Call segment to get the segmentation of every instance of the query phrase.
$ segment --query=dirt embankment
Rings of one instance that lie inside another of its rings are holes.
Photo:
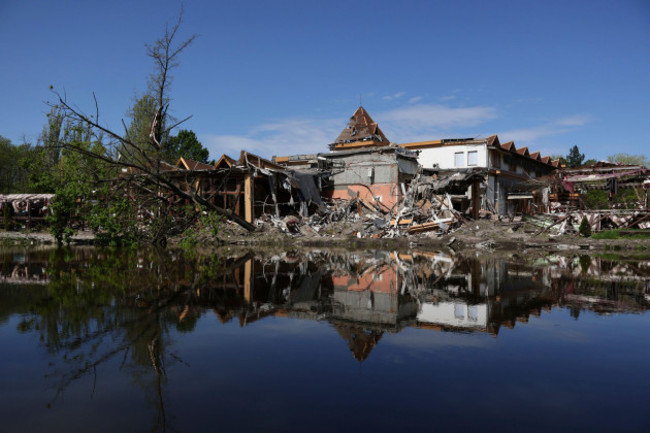
[[[516,223],[498,222],[488,220],[468,221],[460,227],[443,234],[433,232],[390,238],[371,239],[358,237],[360,227],[347,223],[337,226],[329,227],[327,232],[316,232],[304,226],[296,233],[284,233],[264,226],[258,231],[251,233],[234,224],[224,224],[216,241],[206,236],[199,240],[202,242],[235,245],[337,246],[343,246],[392,249],[417,246],[434,248],[449,247],[454,249],[501,250],[519,251],[537,249],[554,251],[571,250],[650,250],[650,237],[641,240],[631,239],[601,240],[581,237],[577,235],[557,235],[547,232],[540,233],[540,228],[522,222]],[[178,242],[180,238],[172,241]]]
[[[224,222],[216,239],[206,232],[198,236],[198,244],[212,247],[221,245],[274,246],[282,247],[303,246],[314,246],[401,249],[418,246],[432,248],[449,247],[455,250],[472,249],[487,251],[496,250],[509,250],[518,252],[526,250],[537,249],[554,251],[569,250],[627,250],[650,251],[650,236],[646,239],[627,239],[601,240],[573,235],[556,235],[546,232],[541,234],[539,228],[522,223],[511,223],[479,220],[467,222],[460,227],[443,234],[434,232],[388,238],[369,239],[359,237],[361,226],[345,223],[328,227],[327,231],[316,231],[307,226],[302,226],[297,233],[285,233],[267,226],[260,227],[257,231],[249,232],[235,224]],[[25,245],[25,246],[55,244],[54,238],[47,232],[8,232],[0,231],[0,246]],[[95,238],[91,232],[80,232],[73,239],[73,244],[92,244]],[[182,235],[169,239],[169,245],[179,245],[183,239]]]
[[[25,245],[25,246],[34,245],[43,245],[56,244],[55,238],[48,231],[34,232],[6,231],[0,231],[0,246]],[[93,233],[89,231],[80,231],[72,239],[72,244],[91,244],[94,242],[95,238]]]

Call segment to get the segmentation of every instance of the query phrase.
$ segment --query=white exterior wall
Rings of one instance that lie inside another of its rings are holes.
[[[437,163],[441,169],[465,168],[470,167],[487,167],[487,149],[485,143],[471,144],[453,145],[431,148],[419,149],[418,163],[425,168],[431,168]],[[468,166],[468,151],[478,151],[478,165]],[[455,166],[455,154],[458,152],[463,152],[463,166]]]
[[[437,324],[463,328],[474,328],[487,329],[488,321],[488,309],[487,304],[468,305],[461,302],[440,302],[438,303],[423,303],[417,317],[418,322]]]

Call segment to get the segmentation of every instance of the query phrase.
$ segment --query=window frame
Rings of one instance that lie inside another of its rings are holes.
[[[456,152],[454,153],[455,157],[454,162],[454,167],[465,167],[465,153],[466,152],[462,151],[460,152]]]
[[[478,150],[472,150],[467,152],[467,166],[469,167],[478,166]],[[472,164],[470,161],[470,155],[474,155],[475,157],[475,162]]]

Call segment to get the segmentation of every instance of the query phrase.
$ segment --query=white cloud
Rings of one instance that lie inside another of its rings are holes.
[[[457,96],[453,95],[449,95],[441,97],[438,99],[443,102],[446,102],[457,99]]]
[[[389,101],[398,99],[405,95],[407,93],[402,91],[403,92],[398,92],[392,95],[388,95],[383,97],[382,99]]]
[[[241,150],[247,150],[256,153],[255,149],[260,149],[264,146],[261,141],[251,138],[243,136],[230,135],[200,134],[199,138],[202,143],[210,152],[210,157],[216,160],[224,153],[231,157],[237,159]]]
[[[442,333],[419,329],[408,329],[395,338],[388,337],[382,340],[382,344],[400,347],[409,347],[409,356],[417,356],[415,352],[426,352],[438,350],[443,347],[472,347],[485,348],[495,345],[495,339],[487,334],[479,333],[461,335],[456,333]]]
[[[327,145],[335,139],[346,124],[346,117],[342,119],[300,119],[296,118],[282,119],[254,126],[244,135],[229,135],[201,134],[200,139],[210,152],[211,158],[217,159],[224,153],[236,159],[242,149],[267,158],[276,155],[308,154],[328,151]]]
[[[502,138],[501,141],[515,141],[519,147],[521,145],[516,142],[527,143],[531,143],[540,138],[565,132],[565,130],[552,125],[542,125],[535,127],[516,129],[499,133]]]
[[[406,125],[415,127],[446,128],[461,126],[474,126],[497,116],[496,111],[493,107],[486,107],[482,106],[472,107],[457,108],[441,105],[430,105],[420,104],[414,106],[404,107],[388,111],[377,116],[383,120],[389,122],[400,122]]]
[[[555,124],[562,126],[582,126],[590,121],[590,117],[586,115],[582,115],[578,114],[578,115],[569,116],[564,118],[559,119],[555,121]]]
[[[421,96],[417,96],[409,99],[408,102],[410,104],[414,104],[418,102],[424,98]]]
[[[329,150],[327,145],[333,142],[346,125],[349,113],[342,113],[341,117],[333,119],[295,118],[280,119],[253,126],[242,135],[199,134],[200,141],[209,149],[211,158],[218,159],[224,152],[235,159],[242,149],[269,158],[273,155],[289,155],[325,152]],[[465,128],[474,127],[497,117],[496,108],[485,106],[455,108],[443,105],[434,105],[418,104],[405,106],[384,112],[370,113],[390,139],[399,143],[435,139],[443,136],[468,136]]]
[[[523,142],[527,146],[534,143],[538,139],[554,135],[570,132],[579,127],[589,123],[590,117],[586,115],[578,114],[570,116],[564,117],[545,123],[541,125],[501,132],[498,134],[503,137],[502,141],[515,141],[517,146],[517,141]]]
[[[378,114],[376,118],[382,128],[391,140],[401,143],[405,142],[439,138],[441,134],[449,135],[481,124],[498,116],[495,108],[487,106],[464,107],[458,108],[437,104],[432,105],[424,104],[410,105]]]

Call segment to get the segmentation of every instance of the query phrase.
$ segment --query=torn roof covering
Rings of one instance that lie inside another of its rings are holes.
[[[430,185],[434,191],[443,191],[451,186],[464,187],[468,187],[475,180],[483,180],[487,170],[482,168],[476,168],[472,169],[446,170],[424,170],[424,172],[435,173],[438,179],[433,179],[429,174],[425,174],[420,183]]]
[[[56,194],[39,194],[35,193],[33,194],[27,193],[25,194],[0,194],[0,202],[5,201],[14,201],[19,200],[17,201],[34,200],[51,200]]]
[[[385,145],[387,146],[375,147],[362,147],[347,149],[336,150],[326,153],[320,153],[317,155],[319,159],[333,159],[358,154],[393,153],[399,156],[412,159],[417,161],[418,153],[395,145]]]
[[[582,174],[600,172],[598,173],[607,172],[637,171],[642,170],[649,171],[649,169],[644,166],[638,165],[623,164],[604,161],[600,161],[591,165],[575,168],[564,168],[560,171],[565,174]]]
[[[360,106],[353,114],[348,124],[334,142],[334,144],[340,144],[367,141],[376,141],[385,144],[391,143],[390,142],[378,126],[362,106]]]
[[[586,182],[601,181],[613,178],[647,178],[650,174],[650,170],[642,166],[595,166],[576,169],[561,170],[560,178],[568,182]]]

